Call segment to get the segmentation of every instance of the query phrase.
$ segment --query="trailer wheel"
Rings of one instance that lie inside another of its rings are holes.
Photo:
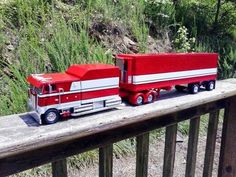
[[[56,123],[59,119],[60,115],[58,111],[54,109],[49,109],[51,110],[47,110],[44,115],[43,118],[44,123],[47,124],[52,124]]]
[[[136,105],[142,105],[144,100],[142,95],[137,95],[135,101],[136,99]]]
[[[153,92],[152,91],[148,92],[145,96],[147,98],[145,98],[147,103],[151,103],[154,102],[155,98],[155,95],[157,95]]]
[[[215,82],[214,81],[210,81],[206,83],[206,90],[209,91],[213,90],[215,87]]]
[[[191,94],[195,94],[199,92],[199,84],[190,84],[188,87],[189,91]]]

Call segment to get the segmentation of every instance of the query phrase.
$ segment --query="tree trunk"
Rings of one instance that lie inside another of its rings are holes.
[[[221,4],[221,0],[217,0],[217,7],[215,16],[215,20],[213,26],[214,24],[213,29],[215,30],[216,29],[218,25],[218,21],[219,15]]]

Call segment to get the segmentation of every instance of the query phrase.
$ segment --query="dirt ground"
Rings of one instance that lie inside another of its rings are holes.
[[[163,137],[150,144],[149,150],[149,154],[148,177],[161,177],[162,175],[163,162],[164,152],[164,135]],[[134,154],[123,158],[117,159],[114,155],[113,166],[113,177],[135,177],[135,170],[136,158]],[[186,158],[187,152],[188,137],[183,137],[179,142],[177,137],[176,149],[175,164],[174,173],[174,177],[184,177],[185,175]],[[197,162],[196,166],[195,177],[199,177],[202,176],[203,170],[204,159],[205,151],[206,139],[206,135],[199,135],[198,145]],[[69,176],[74,177],[98,177],[98,165],[94,165],[87,168],[82,169],[78,171],[70,171]],[[216,149],[215,153],[213,171],[212,175],[213,177],[217,176],[217,172],[219,156],[220,149],[221,129],[217,133],[216,145]]]

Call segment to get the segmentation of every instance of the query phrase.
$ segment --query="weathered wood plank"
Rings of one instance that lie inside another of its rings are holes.
[[[1,157],[0,153],[0,176],[6,176],[12,174],[47,163],[73,155],[97,148],[128,138],[159,128],[174,124],[187,119],[191,117],[196,117],[206,113],[211,112],[217,109],[223,108],[225,105],[225,99],[214,102],[205,104],[169,114],[158,117],[154,117],[144,121],[134,123],[129,125],[125,125],[118,127],[111,126],[108,130],[101,132],[97,131],[93,129],[93,134],[86,136],[77,138],[70,140],[65,140],[60,143],[54,144],[36,149],[28,149],[28,152],[14,153],[10,152],[8,156]]]
[[[99,148],[99,177],[112,177],[113,161],[113,145],[111,144],[109,145],[108,145],[104,147]]]
[[[66,159],[61,159],[63,160],[57,160],[59,161],[52,162],[52,176],[55,177],[65,177],[69,176],[67,174],[67,163]]]
[[[192,95],[184,93],[178,93],[174,92],[161,95],[160,99],[154,103],[136,107],[128,106],[127,107],[121,106],[116,110],[103,112],[103,113],[89,115],[74,119],[57,123],[57,124],[45,126],[38,126],[27,120],[32,119],[26,114],[8,116],[0,118],[0,157],[16,153],[25,152],[29,150],[43,147],[86,136],[99,132],[105,131],[113,128],[147,120],[154,117],[157,117],[186,109],[228,97],[236,94],[236,78],[235,80],[217,81],[216,89],[210,92],[201,92],[196,95]]]
[[[33,120],[27,114],[15,115],[4,117],[0,117],[0,176],[11,174],[60,159],[79,153],[96,148],[130,137],[158,128],[177,123],[191,117],[195,117],[208,112],[224,107],[226,99],[236,94],[236,80],[217,81],[217,89],[210,92],[201,92],[196,95],[190,95],[183,93],[178,93],[172,92],[168,94],[162,94],[160,100],[152,104],[135,107],[129,106],[125,107],[123,106],[119,107],[115,110],[86,116],[61,122],[53,125],[45,126],[39,126],[31,121]]]
[[[215,146],[216,142],[217,129],[219,117],[219,110],[210,113],[209,117],[208,128],[206,144],[205,153],[204,166],[203,173],[203,177],[210,177],[212,176],[212,172],[214,159]]]
[[[196,160],[197,152],[198,139],[199,133],[200,117],[198,117],[190,120],[189,135],[188,143],[187,158],[186,168],[185,177],[194,177],[195,175]]]
[[[136,177],[147,177],[148,173],[148,163],[149,145],[149,133],[145,133],[145,134],[140,135],[136,137],[137,144],[136,147]]]
[[[27,121],[30,117],[26,114],[1,117],[0,122],[0,157],[11,154],[22,152],[26,152],[30,149],[37,148],[59,143],[73,139],[82,137],[116,127],[130,124],[147,120],[151,118],[168,114],[200,105],[231,96],[236,94],[236,80],[231,81],[221,81],[217,82],[217,89],[210,92],[201,92],[196,95],[190,95],[183,93],[170,93],[166,95],[162,95],[162,98],[154,103],[146,105],[135,107],[130,106],[126,107],[119,107],[118,110],[104,112],[99,114],[94,114],[66,121],[60,122],[56,124],[47,126],[38,126],[33,125]]]
[[[164,160],[163,171],[163,177],[173,177],[174,163],[175,159],[176,143],[177,128],[177,124],[176,124],[166,127],[165,140]]]
[[[224,122],[223,127],[221,144],[221,148],[219,166],[218,177],[235,177],[236,175],[236,96],[229,100],[229,103],[225,110]]]

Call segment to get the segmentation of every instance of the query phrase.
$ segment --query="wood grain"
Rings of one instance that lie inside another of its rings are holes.
[[[222,135],[221,148],[219,166],[218,177],[235,177],[236,175],[236,96],[234,97],[233,97],[229,100],[228,105],[225,110],[225,113],[223,127]]]
[[[137,141],[136,150],[136,177],[147,177],[148,175],[148,164],[149,146],[149,133],[145,133],[145,134],[140,135],[136,137],[136,143]]]
[[[113,161],[113,145],[111,144],[109,145],[108,145],[104,147],[99,148],[99,177],[112,177]]]
[[[219,117],[219,110],[213,111],[215,112],[210,113],[209,117],[208,128],[206,144],[205,153],[204,166],[203,173],[203,177],[210,177],[212,176],[212,172],[214,159],[215,146],[216,142],[217,129]]]
[[[231,79],[217,82],[217,89],[210,92],[203,91],[195,95],[189,95],[185,93],[181,93],[171,92],[167,94],[162,93],[160,99],[154,103],[136,107],[122,105],[116,109],[97,114],[93,114],[64,121],[58,123],[53,125],[43,126],[38,126],[27,113],[23,114],[0,117],[0,176],[8,175],[53,161],[65,158],[72,155],[96,148],[102,147],[109,144],[162,127],[175,124],[181,121],[225,107],[225,102],[231,97],[236,94],[236,79]]]
[[[69,176],[67,174],[67,160],[65,159],[61,159],[63,160],[57,160],[59,161],[52,162],[52,176],[55,177],[65,177]]]
[[[198,139],[199,133],[200,117],[198,117],[190,120],[189,135],[188,143],[187,158],[186,168],[185,177],[194,177],[195,175],[196,160],[197,152]]]
[[[177,128],[177,124],[176,124],[166,127],[165,140],[165,145],[164,158],[163,173],[163,177],[173,177],[174,164],[175,158],[176,144]]]

